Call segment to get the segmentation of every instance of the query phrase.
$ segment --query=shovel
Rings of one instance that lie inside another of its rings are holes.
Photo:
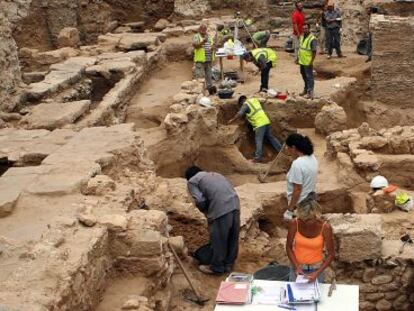
[[[191,279],[184,267],[180,259],[170,242],[168,242],[168,245],[172,252],[178,264],[178,265],[183,273],[191,288],[194,295],[192,295],[186,294],[184,298],[185,298],[190,301],[194,302],[201,306],[202,306],[206,303],[205,302],[209,301],[209,298],[203,298],[198,292],[192,283]]]
[[[264,174],[260,174],[258,175],[258,179],[261,183],[265,183],[265,181],[267,177],[270,172],[270,171],[279,160],[282,155],[283,155],[283,151],[285,148],[285,144],[283,144],[281,149],[275,158],[270,164],[267,170]]]
[[[413,241],[409,235],[410,234],[404,234],[400,239],[403,243],[400,248],[399,250],[399,254],[402,254],[404,250],[404,248],[406,245],[407,244],[413,244]]]

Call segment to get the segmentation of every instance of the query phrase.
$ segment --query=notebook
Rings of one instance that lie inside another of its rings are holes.
[[[245,304],[249,300],[250,292],[250,283],[238,283],[222,281],[217,295],[216,302],[219,304]]]
[[[320,299],[320,289],[318,281],[310,283],[302,283],[298,282],[294,283],[292,282],[286,284],[286,290],[288,301],[288,303],[294,304],[297,303],[309,303],[318,302]]]

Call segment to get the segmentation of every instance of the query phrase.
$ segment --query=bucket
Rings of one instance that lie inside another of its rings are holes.
[[[229,60],[233,60],[234,59],[234,55],[227,55],[227,59]]]
[[[279,94],[275,97],[278,99],[282,100],[286,100],[287,96],[287,94]]]

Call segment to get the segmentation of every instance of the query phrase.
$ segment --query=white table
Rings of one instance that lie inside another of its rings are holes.
[[[329,311],[359,311],[359,286],[355,285],[346,285],[336,284],[336,290],[334,290],[332,296],[328,298],[328,293],[330,284],[320,284],[321,294],[321,300],[317,305],[317,310],[315,307],[311,308],[299,305],[295,305],[296,311],[306,310]],[[286,309],[277,307],[277,305],[246,304],[241,306],[231,305],[216,305],[214,311],[273,311],[278,310],[283,311],[287,311]],[[253,284],[257,286],[267,286],[271,283],[277,286],[282,286],[287,282],[273,281],[254,280]]]

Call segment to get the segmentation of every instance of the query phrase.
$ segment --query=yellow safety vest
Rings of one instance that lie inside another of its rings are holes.
[[[256,98],[252,98],[245,101],[248,106],[250,111],[246,115],[247,119],[252,126],[254,130],[255,130],[260,127],[267,125],[271,123],[268,117],[262,108],[260,101]]]
[[[194,59],[193,57],[194,62],[199,62],[203,63],[206,62],[205,50],[204,47],[202,47],[194,49]],[[214,41],[212,37],[208,35],[208,39],[211,45],[211,47],[214,43]],[[198,37],[200,41],[202,40],[202,36],[199,34],[194,35]],[[214,60],[214,52],[212,48],[212,60]]]
[[[300,65],[309,66],[311,63],[313,55],[313,53],[311,49],[311,42],[316,39],[313,34],[309,34],[305,39],[303,35],[300,38],[300,43],[298,55],[299,63]]]
[[[262,55],[264,55],[268,63],[270,60],[272,63],[272,67],[275,67],[277,59],[277,55],[275,51],[269,48],[258,48],[253,50],[252,51],[253,56],[258,62],[259,57]]]

